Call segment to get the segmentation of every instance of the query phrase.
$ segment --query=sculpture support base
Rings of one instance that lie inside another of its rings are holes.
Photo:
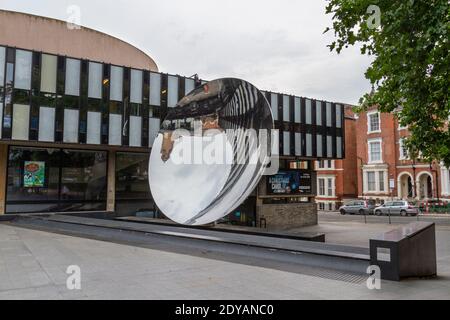
[[[317,205],[314,203],[294,203],[292,204],[259,204],[257,210],[257,220],[258,226],[263,227],[266,225],[268,229],[286,229],[297,228],[316,225],[318,224],[318,220]]]

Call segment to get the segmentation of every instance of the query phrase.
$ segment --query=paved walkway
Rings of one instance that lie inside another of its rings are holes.
[[[214,299],[218,300],[237,299],[407,299],[450,299],[450,264],[440,268],[441,278],[432,280],[410,280],[399,283],[389,282],[382,282],[382,291],[369,291],[364,283],[358,284],[266,268],[208,259],[186,255],[67,236],[19,228],[0,224],[0,299]],[[69,265],[77,265],[81,267],[82,277],[82,291],[69,291],[66,287],[66,270]]]

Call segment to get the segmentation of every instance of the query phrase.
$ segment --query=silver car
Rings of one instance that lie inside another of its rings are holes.
[[[397,201],[393,201],[387,202],[381,206],[376,208],[374,212],[375,212],[375,215],[389,215],[412,216],[417,216],[419,213],[419,208],[412,203],[411,203],[407,201],[399,200]]]
[[[369,215],[373,214],[376,206],[374,200],[353,200],[355,201],[350,201],[340,208],[339,210],[342,215],[348,214],[352,214]]]

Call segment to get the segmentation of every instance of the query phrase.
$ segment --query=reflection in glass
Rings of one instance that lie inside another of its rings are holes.
[[[316,125],[321,126],[323,122],[322,121],[322,102],[320,101],[316,101]]]
[[[342,156],[342,149],[343,151],[342,144],[342,137],[338,137],[336,138],[337,150],[337,158],[342,158],[343,154]]]
[[[7,201],[34,201],[57,200],[58,196],[59,168],[58,149],[32,149],[11,147],[9,155],[8,172],[8,184]],[[27,161],[33,161],[45,163],[43,187],[34,187],[31,185],[25,186],[24,181],[25,165]]]
[[[130,131],[129,142],[129,146],[134,147],[141,147],[142,141],[142,117],[138,116],[130,116]]]
[[[296,97],[295,100],[294,109],[295,107],[295,123],[301,123],[301,102],[300,98]]]
[[[312,135],[310,134],[306,134],[306,155],[307,157],[311,157],[312,155]]]
[[[340,105],[336,105],[336,126],[337,128],[341,128],[342,126],[342,106]]]
[[[87,134],[86,143],[89,144],[100,144],[101,126],[101,113],[99,112],[88,112],[87,115]]]
[[[122,115],[118,114],[110,114],[109,117],[109,138],[108,136],[109,145],[113,145],[120,146],[122,143],[121,137],[122,129]]]
[[[121,200],[138,199],[140,200],[149,199],[150,195],[150,190],[148,182],[148,169],[149,155],[147,154],[131,153],[116,153],[116,199]]]
[[[274,120],[278,120],[278,95],[274,93],[271,93],[271,107]]]
[[[175,106],[177,104],[178,100],[178,88],[179,90],[178,77],[176,76],[168,76],[168,107],[171,108]]]
[[[80,84],[80,75],[81,69],[80,71],[81,65],[80,60],[72,59],[67,57],[66,62],[66,68],[65,87],[65,91],[66,95],[79,96]]]
[[[54,142],[55,126],[55,108],[41,106],[39,110],[39,141],[46,142]]]
[[[0,47],[0,87],[3,87],[4,83],[5,60],[6,50],[4,47]]]
[[[143,77],[143,72],[139,70],[132,69],[131,72],[131,87],[130,102],[133,103],[141,104],[142,102]]]
[[[107,156],[106,152],[88,151],[81,151],[63,150],[62,154],[61,187],[61,200],[82,200],[97,201],[106,199],[106,176]]]
[[[333,144],[333,137],[331,136],[327,136],[327,156],[328,158],[332,158],[333,156],[333,148],[332,150]]]
[[[289,156],[291,152],[290,147],[290,136],[291,136],[290,132],[286,131],[284,132],[283,133],[283,152],[285,156]]]
[[[28,140],[29,137],[30,107],[29,105],[14,104],[13,111],[12,137],[13,140]]]
[[[201,225],[213,222],[223,217],[235,209],[252,193],[259,181],[270,159],[271,141],[271,131],[274,125],[272,114],[268,102],[259,90],[247,82],[239,79],[221,79],[206,83],[183,98],[174,108],[170,109],[160,132],[153,145],[149,165],[150,186],[153,197],[158,207],[166,216],[179,223],[190,225]],[[257,135],[261,133],[266,134],[267,139],[263,140]]]
[[[103,69],[103,65],[99,63],[91,62],[89,62],[89,70],[88,93],[88,97],[90,98],[101,99],[102,97],[102,87]]]
[[[52,55],[42,54],[41,80],[41,92],[56,93],[56,87],[57,67],[57,56]]]
[[[328,102],[327,101],[326,108],[326,115],[327,119],[326,121],[327,127],[332,127],[332,104]]]
[[[290,97],[285,95],[283,97],[283,121],[288,122],[292,121],[291,120],[290,117]]]
[[[323,155],[323,140],[322,135],[317,135],[317,145],[316,143],[317,149],[317,157],[322,157]]]
[[[79,119],[79,110],[65,109],[64,112],[64,119],[63,126],[64,130],[63,135],[63,141],[66,143],[77,143],[78,141]]]
[[[306,124],[312,124],[312,104],[311,100],[307,99],[306,100],[305,108],[306,110]]]
[[[110,100],[117,101],[122,101],[123,97],[123,67],[111,66],[111,75],[110,96]]]
[[[31,73],[32,57],[32,53],[29,51],[20,50],[16,50],[15,76],[14,79],[14,88],[19,89],[30,90],[31,86]]]
[[[150,105],[159,106],[160,106],[161,102],[161,76],[159,73],[155,73],[151,72],[150,75]]]
[[[302,154],[302,146],[301,137],[301,133],[296,132],[295,135],[295,155],[297,156],[301,156]]]

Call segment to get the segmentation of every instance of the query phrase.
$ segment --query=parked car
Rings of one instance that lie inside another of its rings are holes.
[[[374,211],[375,215],[386,215],[391,214],[389,215],[412,216],[417,216],[419,213],[419,207],[418,207],[414,204],[410,202],[402,200],[397,200],[399,201],[393,201],[387,202],[381,206],[376,208],[375,209]]]
[[[376,205],[374,200],[354,200],[356,201],[351,201],[342,206],[339,210],[342,215],[348,214],[352,214],[369,215],[373,214],[375,209]]]

